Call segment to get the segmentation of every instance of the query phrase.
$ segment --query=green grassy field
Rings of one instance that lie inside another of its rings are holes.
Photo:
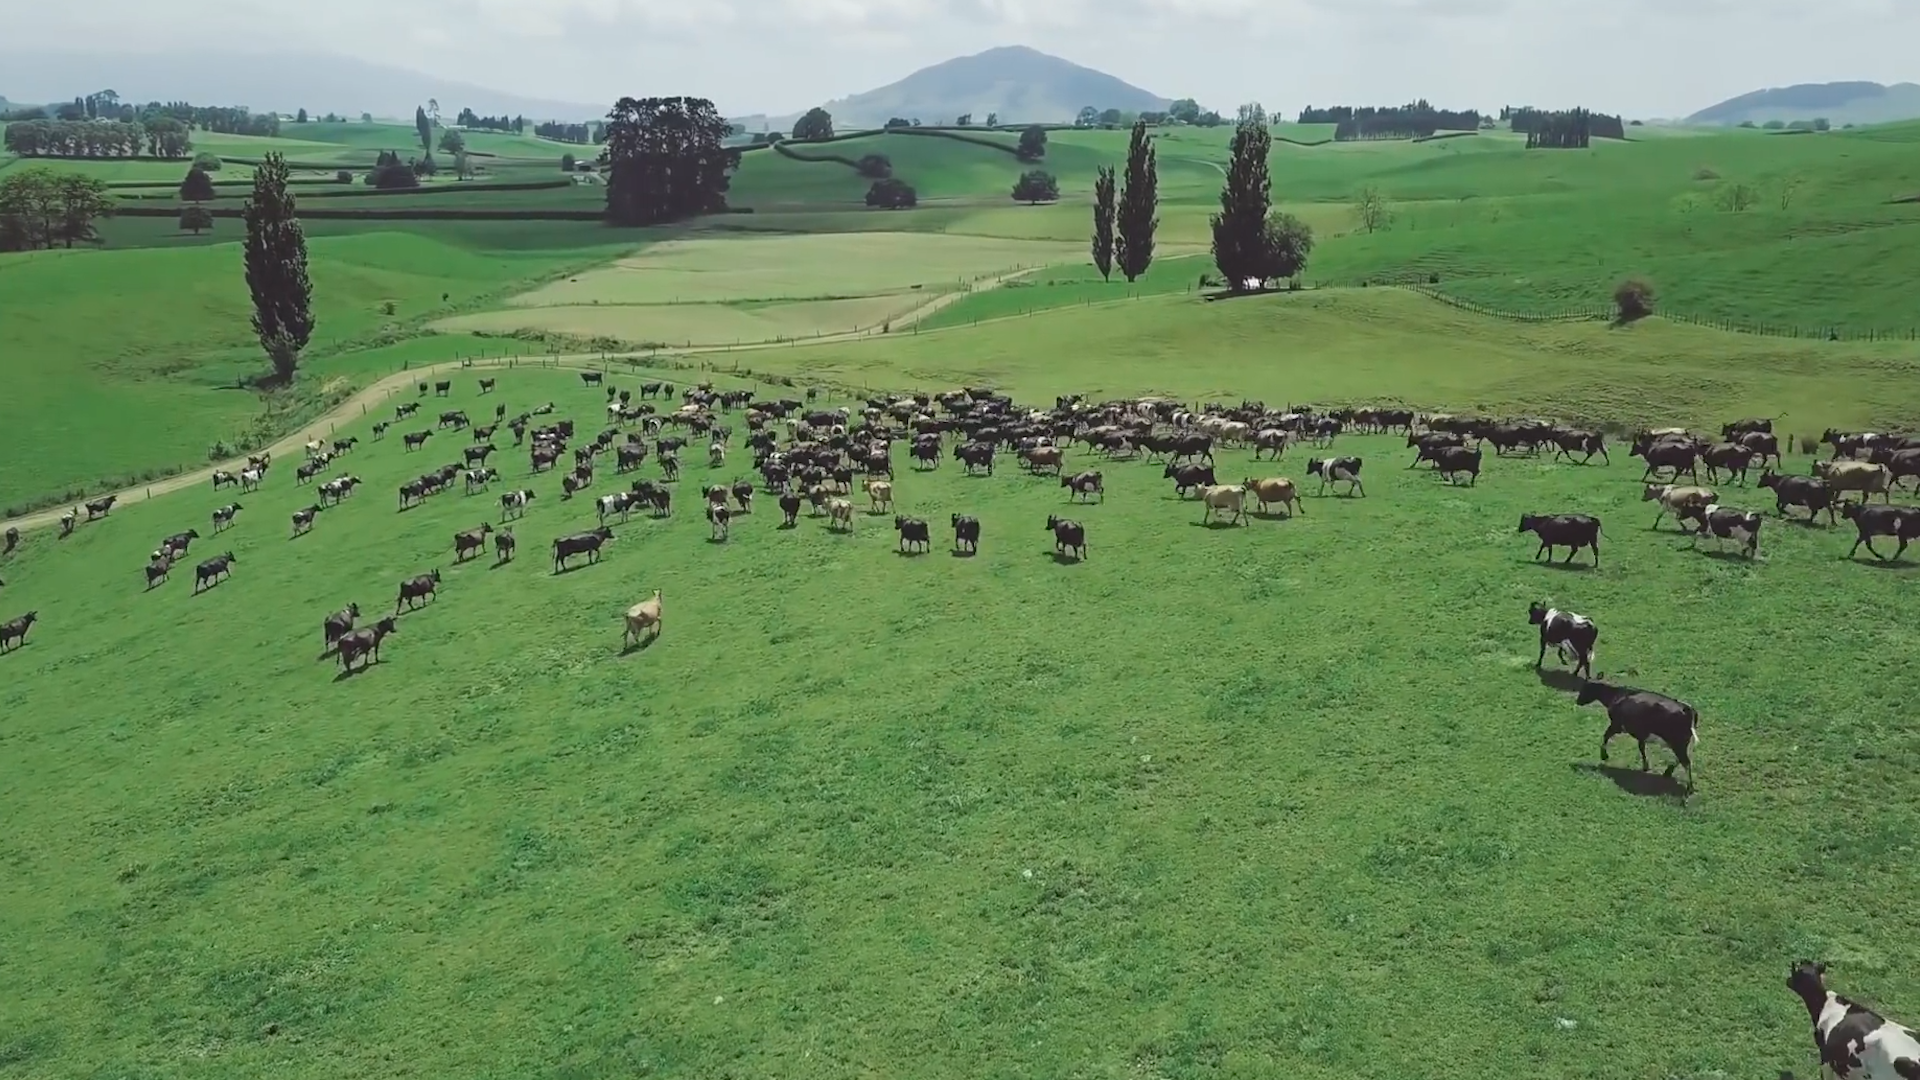
[[[341,464],[367,485],[303,539],[287,540],[287,513],[311,500],[283,462],[229,533],[194,550],[238,555],[233,578],[194,598],[190,567],[147,595],[138,570],[152,544],[234,496],[202,489],[124,508],[63,541],[37,531],[5,566],[4,615],[39,610],[30,644],[0,659],[11,828],[0,836],[0,1033],[5,1075],[839,1076],[913,1069],[928,1076],[1768,1076],[1810,1070],[1803,1010],[1779,984],[1794,955],[1830,957],[1841,986],[1892,1003],[1914,1000],[1913,898],[1899,857],[1920,819],[1910,782],[1920,747],[1892,718],[1911,696],[1913,573],[1844,561],[1847,534],[1768,522],[1759,563],[1716,557],[1648,524],[1632,468],[1494,460],[1473,489],[1408,470],[1399,438],[1342,439],[1368,462],[1366,499],[1313,496],[1302,515],[1207,529],[1148,464],[1106,463],[1107,499],[1071,510],[1054,479],[899,472],[898,506],[937,523],[932,554],[899,557],[887,518],[861,515],[850,537],[806,517],[788,532],[765,497],[716,545],[696,510],[698,485],[743,471],[689,466],[671,519],[621,523],[601,565],[551,575],[547,540],[593,523],[591,506],[540,477],[515,563],[452,565],[449,534],[495,517],[495,499],[451,493],[396,515],[392,489],[467,441],[441,436],[420,454],[370,442]],[[1690,800],[1635,770],[1630,742],[1596,760],[1604,719],[1534,672],[1527,602],[1548,598],[1600,621],[1599,670],[1686,698],[1702,711],[1699,790]],[[1095,350],[1021,368],[985,355],[972,372],[1032,401],[1059,388],[1287,398],[1329,393],[1333,377],[1384,395],[1394,382],[1306,356],[1262,369],[1222,350],[1142,374]],[[342,681],[320,653],[320,618],[351,600],[379,613],[400,579],[438,567],[442,597],[402,621],[373,671]],[[489,399],[463,374],[448,405],[479,414],[551,400],[593,431],[603,396],[568,373],[512,371]],[[1578,509],[1607,522],[1601,569],[1549,570],[1512,531],[1520,512]],[[657,645],[622,656],[619,611],[659,587],[669,615]],[[1088,524],[1090,559],[1058,563],[1041,522],[1064,511]],[[956,511],[984,521],[980,555],[950,557],[943,523]],[[1223,475],[1305,475],[1298,450],[1274,466],[1221,450]],[[945,389],[904,352],[889,379]],[[1755,400],[1723,390],[1719,417]]]

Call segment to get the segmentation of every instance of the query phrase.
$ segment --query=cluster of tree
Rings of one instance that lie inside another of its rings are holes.
[[[610,224],[629,226],[651,225],[726,210],[726,195],[733,170],[739,165],[740,151],[723,145],[731,128],[709,99],[683,96],[641,99],[622,97],[609,113],[602,155],[607,177],[606,217]]]
[[[536,124],[534,130],[536,136],[554,141],[573,143],[583,145],[595,144],[606,140],[607,125],[581,123],[577,124],[547,121]]]
[[[833,122],[831,116],[824,108],[814,107],[806,112],[795,124],[792,130],[792,138],[796,140],[820,140],[834,138]]]
[[[1035,169],[1026,172],[1020,176],[1013,188],[1011,197],[1015,200],[1033,205],[1042,202],[1051,202],[1059,200],[1059,191],[1057,181],[1053,175],[1043,170]]]
[[[366,175],[365,182],[368,186],[385,190],[405,189],[418,187],[422,175],[430,175],[436,170],[430,154],[410,162],[402,162],[396,152],[388,150],[379,152],[374,166]]]
[[[871,185],[865,197],[865,203],[868,207],[884,209],[908,209],[917,205],[917,193],[910,185],[896,178],[889,178],[876,181]]]
[[[269,136],[278,135],[280,125],[278,115],[252,113],[246,106],[214,107],[196,106],[183,101],[162,102],[154,101],[141,105],[121,101],[115,91],[107,90],[84,96],[52,108],[36,107],[13,111],[0,118],[6,121],[52,120],[73,122],[102,121],[149,124],[159,117],[170,117],[187,127],[218,133]]]
[[[891,177],[892,166],[889,156],[874,153],[861,156],[856,165],[856,170],[860,176],[878,180]]]
[[[1298,122],[1305,124],[1336,124],[1335,139],[1341,141],[1381,138],[1409,138],[1430,136],[1437,131],[1472,131],[1480,129],[1484,117],[1476,110],[1436,110],[1425,98],[1399,107],[1339,106],[1325,108],[1307,107],[1298,113]]]
[[[45,168],[31,168],[0,175],[0,251],[33,250],[96,240],[95,220],[112,214],[113,204],[104,180],[71,173],[57,173]]]
[[[153,156],[168,158],[186,158],[192,151],[191,134],[185,124],[170,116],[157,116],[144,121],[91,121],[37,120],[9,124],[5,129],[4,142],[6,150],[23,157],[49,156],[109,158],[137,156],[144,152]]]
[[[456,124],[464,128],[523,134],[526,126],[526,118],[522,116],[479,116],[469,108],[462,108],[456,118]]]
[[[1501,120],[1508,122],[1512,131],[1528,134],[1528,148],[1587,148],[1592,138],[1625,139],[1625,126],[1622,117],[1591,112],[1583,108],[1558,111],[1545,111],[1527,107],[1502,109]]]
[[[753,145],[770,145],[786,140],[782,132],[761,132],[752,134],[749,142]]]
[[[1096,178],[1092,259],[1106,280],[1111,272],[1116,265],[1130,283],[1146,272],[1152,261],[1157,227],[1157,166],[1155,153],[1145,120],[1137,120],[1133,125],[1125,171],[1125,183],[1116,200],[1114,170],[1101,167]]]
[[[1123,121],[1122,111],[1116,108],[1101,110],[1090,105],[1082,108],[1077,115],[1074,123],[1076,127],[1118,127]]]
[[[1825,132],[1831,130],[1831,121],[1826,118],[1816,118],[1811,120],[1802,119],[1789,122],[1777,119],[1768,120],[1762,125],[1756,125],[1754,121],[1749,120],[1741,122],[1738,126],[1750,129],[1758,126],[1770,131],[1788,130]],[[1847,127],[1853,127],[1850,123]]]
[[[1290,214],[1272,214],[1268,165],[1271,137],[1263,117],[1249,118],[1238,124],[1231,147],[1231,160],[1220,198],[1221,211],[1211,216],[1212,246],[1216,266],[1232,292],[1239,293],[1265,288],[1268,282],[1296,277],[1304,268],[1313,244],[1311,228]]]
[[[1028,127],[1022,131],[1015,154],[1021,161],[1030,162],[1040,161],[1045,155],[1048,138],[1046,130],[1041,126],[1036,124]]]
[[[884,128],[895,128],[918,127],[922,125],[918,118],[914,118],[910,119],[898,117],[892,117],[885,123]]]
[[[1225,121],[1218,112],[1201,108],[1194,99],[1184,98],[1173,102],[1163,116],[1169,122],[1208,127],[1218,126]],[[1144,113],[1141,118],[1148,120],[1150,124],[1155,122],[1153,117],[1160,114]]]

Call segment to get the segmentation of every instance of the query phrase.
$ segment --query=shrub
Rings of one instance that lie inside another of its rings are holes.
[[[1692,178],[1697,181],[1712,181],[1720,179],[1720,174],[1710,167],[1702,166],[1695,171]]]
[[[367,184],[378,189],[389,190],[419,187],[419,179],[413,167],[396,162],[378,166],[367,174]]]
[[[1643,279],[1629,277],[1616,286],[1613,296],[1619,321],[1624,324],[1653,314],[1656,295],[1653,285]]]
[[[220,171],[222,163],[218,155],[207,151],[203,151],[195,155],[192,165],[204,172],[211,173]]]
[[[576,163],[576,157],[571,153],[565,153],[560,160],[560,167],[563,172],[571,172],[575,171]]]
[[[911,186],[898,179],[883,179],[872,184],[865,198],[866,205],[870,207],[889,209],[911,208],[917,205],[917,194]]]
[[[891,176],[891,163],[889,158],[885,155],[875,153],[862,156],[856,164],[856,170],[861,176],[877,180],[886,179]]]
[[[352,171],[343,169],[336,172],[335,177],[336,182],[343,184],[352,184],[353,176]]]

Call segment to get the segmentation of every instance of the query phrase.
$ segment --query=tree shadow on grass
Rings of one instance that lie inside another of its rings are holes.
[[[1613,766],[1605,763],[1577,762],[1570,764],[1573,771],[1585,775],[1602,777],[1610,781],[1623,792],[1637,797],[1650,798],[1663,798],[1684,803],[1689,795],[1687,788],[1678,780],[1659,772]]]

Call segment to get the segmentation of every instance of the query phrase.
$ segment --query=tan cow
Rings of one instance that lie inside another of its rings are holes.
[[[1871,494],[1878,493],[1889,503],[1892,480],[1891,470],[1885,465],[1854,461],[1831,460],[1815,462],[1814,474],[1825,480],[1831,488],[1837,491],[1854,491],[1862,493],[1863,499],[1870,498]]]
[[[658,637],[663,627],[662,591],[656,590],[650,599],[630,607],[625,614],[625,632],[623,636],[623,645],[637,645],[641,643],[643,633],[650,631],[649,639]]]
[[[1258,503],[1261,512],[1267,512],[1270,505],[1277,504],[1286,508],[1289,516],[1297,512],[1304,513],[1305,504],[1294,482],[1287,478],[1276,477],[1257,479],[1245,479],[1242,486],[1252,493]]]
[[[1236,485],[1214,485],[1201,488],[1200,496],[1205,508],[1202,524],[1210,522],[1216,511],[1232,511],[1231,523],[1245,524],[1244,502],[1247,488]]]
[[[892,509],[893,497],[893,488],[891,482],[875,480],[868,480],[863,487],[871,502],[874,512],[884,512]]]
[[[1648,484],[1643,491],[1643,501],[1658,501],[1661,507],[1652,528],[1657,529],[1660,522],[1669,512],[1678,520],[1698,519],[1706,507],[1717,501],[1717,494],[1710,488],[1669,484]]]

